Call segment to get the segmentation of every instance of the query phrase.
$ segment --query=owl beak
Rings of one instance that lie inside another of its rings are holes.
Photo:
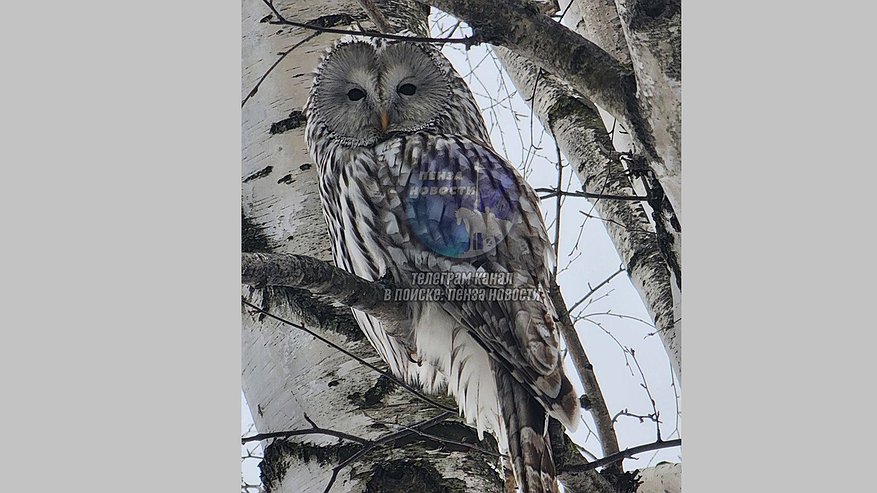
[[[388,112],[386,111],[381,111],[380,116],[380,123],[381,131],[384,132],[386,131],[389,125],[389,119]]]

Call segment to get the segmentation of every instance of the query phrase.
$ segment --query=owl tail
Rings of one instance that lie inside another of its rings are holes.
[[[547,419],[546,411],[530,394],[524,386],[515,380],[513,376],[503,369],[494,367],[494,373],[496,380],[499,400],[508,442],[508,452],[515,478],[522,493],[558,493],[555,465],[552,456],[546,423]]]

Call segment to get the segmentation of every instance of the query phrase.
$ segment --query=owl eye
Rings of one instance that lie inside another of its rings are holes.
[[[401,94],[408,96],[414,95],[416,91],[416,86],[412,84],[408,83],[399,86],[398,91]]]
[[[366,95],[366,93],[360,89],[356,88],[350,90],[347,94],[348,98],[352,101],[357,101],[363,99]]]

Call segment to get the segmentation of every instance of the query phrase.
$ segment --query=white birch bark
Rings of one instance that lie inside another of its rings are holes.
[[[655,139],[656,151],[663,161],[654,165],[656,173],[677,215],[681,219],[681,74],[680,43],[681,37],[678,2],[653,2],[653,6],[641,6],[630,0],[560,0],[560,10],[566,12],[563,23],[606,51],[622,63],[632,64],[637,77],[638,95],[650,121]],[[618,14],[624,12],[624,19]]]
[[[663,463],[653,467],[643,469],[639,471],[639,479],[641,482],[637,489],[637,493],[681,493],[681,485],[682,463]]]
[[[631,63],[631,52],[642,48],[632,48],[628,45],[627,28],[619,15],[615,0],[561,0],[560,9],[566,12],[563,23],[596,44],[623,63]],[[674,98],[663,97],[666,104],[664,120],[673,130],[675,151],[668,151],[665,145],[659,152],[672,154],[667,162],[676,162],[676,169],[669,175],[656,170],[657,178],[674,209],[677,218],[681,223],[681,164],[679,157],[681,113],[681,77],[662,86],[665,93],[669,87],[673,87]],[[674,374],[678,381],[682,382],[681,367],[681,336],[682,332],[681,279],[682,249],[681,231],[674,227],[671,218],[666,216],[662,219],[666,226],[663,230],[678,269],[670,269],[674,326],[676,335],[667,334],[676,341]],[[670,43],[671,37],[677,44],[679,34],[668,28],[664,36],[667,40],[663,46],[666,51],[664,65],[678,64],[678,46]],[[628,134],[616,132],[613,141],[616,149],[623,151],[634,150],[635,144]],[[638,83],[650,87],[655,86],[655,78],[645,73],[641,66],[637,73]],[[607,131],[617,122],[608,112],[598,108]],[[647,191],[638,179],[632,183],[637,193],[642,195]],[[643,91],[641,85],[639,97],[648,99],[654,91]],[[649,107],[654,116],[655,105],[650,101]],[[644,298],[647,294],[637,285],[639,292]],[[672,18],[666,23],[678,22],[678,18]],[[653,65],[649,71],[661,70]],[[640,76],[647,78],[644,82],[640,82]]]
[[[630,63],[630,56],[620,19],[618,15],[614,0],[560,0],[559,5],[560,12],[565,12],[562,23],[596,44],[622,63]]]
[[[312,336],[245,308],[242,314],[242,386],[259,433],[309,428],[305,414],[320,427],[346,432],[369,440],[400,429],[388,423],[411,425],[441,413],[340,352],[315,340]],[[330,248],[319,201],[315,169],[307,153],[303,134],[304,124],[297,115],[304,103],[319,56],[338,36],[323,34],[297,48],[269,75],[242,109],[242,212],[245,219],[244,250],[298,253],[330,261]],[[504,488],[493,457],[473,452],[439,451],[441,443],[419,441],[374,451],[341,471],[331,491],[336,493],[411,487],[411,491],[431,485],[452,492],[499,492]],[[269,491],[296,493],[323,492],[334,467],[354,450],[350,444],[340,445],[337,439],[317,434],[264,443],[263,479]],[[348,309],[329,306],[297,291],[285,289],[244,289],[243,296],[251,302],[279,316],[304,325],[370,362],[379,363],[379,358],[354,323]],[[242,96],[246,96],[281,52],[313,33],[302,29],[259,22],[271,12],[258,0],[243,0]],[[367,21],[358,4],[348,0],[302,0],[287,4],[274,2],[287,19],[300,21],[331,20],[340,28],[352,28],[350,14],[365,25]],[[432,433],[454,435],[455,439],[475,437],[473,432],[453,420]]]
[[[624,172],[624,167],[613,153],[612,144],[595,106],[582,98],[567,85],[547,74],[538,75],[538,67],[500,46],[494,49],[520,94],[531,95],[538,78],[538,85],[532,105],[534,113],[546,129],[550,130],[565,157],[573,166],[586,192],[623,196],[632,196],[636,193]],[[606,227],[610,237],[627,269],[627,273],[641,296],[657,328],[677,377],[681,374],[681,342],[674,312],[674,299],[669,272],[656,240],[656,233],[641,202],[608,199],[592,200]]]
[[[653,168],[671,204],[681,220],[682,214],[681,161],[681,1],[669,0],[658,2],[638,0],[615,0],[638,84],[638,96],[646,117],[651,124],[655,148],[662,161],[653,164]]]

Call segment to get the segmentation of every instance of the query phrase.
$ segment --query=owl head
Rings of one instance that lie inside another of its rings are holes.
[[[456,100],[461,86],[473,106],[475,102],[465,85],[440,52],[432,46],[403,41],[369,40],[345,38],[329,50],[318,67],[306,108],[308,125],[322,125],[328,138],[336,140],[339,144],[351,147],[370,146],[393,134],[415,132],[429,127],[448,132],[446,121],[453,108],[460,108],[461,102]],[[465,109],[475,113],[481,119],[476,107]]]

